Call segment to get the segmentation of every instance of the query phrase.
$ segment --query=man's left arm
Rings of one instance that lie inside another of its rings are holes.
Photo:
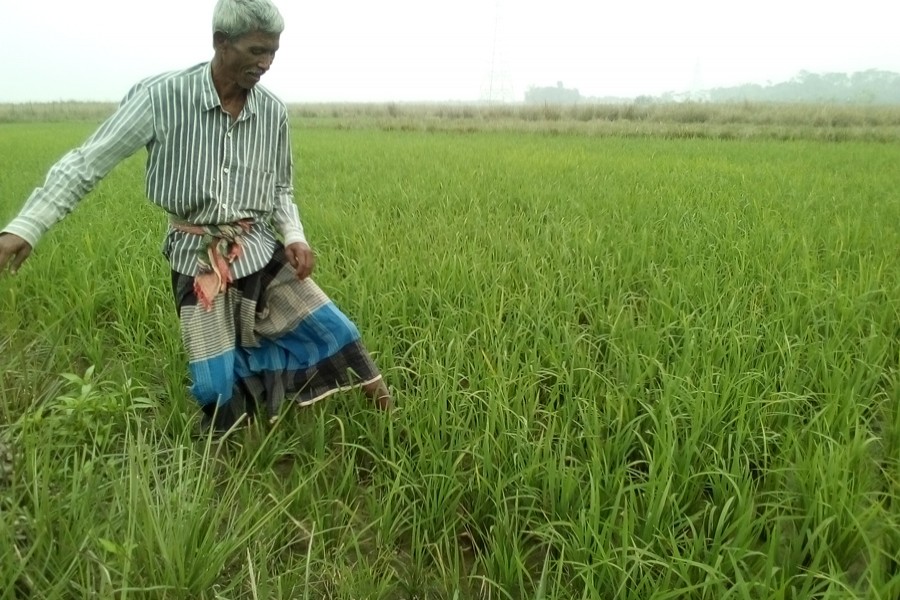
[[[297,206],[294,201],[293,184],[293,165],[288,117],[284,115],[276,141],[278,145],[276,149],[277,162],[273,221],[275,226],[283,237],[287,259],[294,268],[299,279],[304,279],[311,274],[315,266],[315,257],[305,237]]]

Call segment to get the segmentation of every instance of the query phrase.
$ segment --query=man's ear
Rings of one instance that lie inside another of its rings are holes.
[[[217,50],[224,46],[228,41],[228,37],[226,33],[219,31],[215,31],[213,38],[213,47]]]

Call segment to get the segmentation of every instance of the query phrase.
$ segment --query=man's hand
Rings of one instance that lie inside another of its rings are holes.
[[[315,266],[315,255],[309,245],[301,242],[296,242],[289,245],[285,248],[286,255],[289,262],[295,269],[298,279],[302,280],[310,276]]]
[[[9,233],[2,233],[0,236],[0,275],[2,275],[9,263],[9,269],[12,274],[15,274],[21,265],[30,254],[32,250],[31,245],[19,236]]]

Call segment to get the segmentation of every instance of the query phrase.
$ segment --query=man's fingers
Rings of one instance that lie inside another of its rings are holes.
[[[31,251],[30,247],[26,246],[18,251],[13,258],[11,264],[10,269],[13,274],[17,272],[19,268],[26,259],[30,255]]]
[[[299,279],[304,279],[308,276],[309,272],[308,265],[308,253],[302,253],[302,258],[299,259],[297,264],[296,273]]]
[[[13,234],[3,233],[0,236],[0,275],[8,266],[11,273],[15,274],[18,269],[28,256],[30,255],[32,248],[25,240]]]
[[[19,260],[16,252],[4,249],[0,249],[0,275],[4,272],[8,266],[11,273],[15,273],[18,267],[24,259]]]
[[[311,274],[314,264],[315,259],[311,250],[298,252],[298,264],[296,270],[297,275],[300,280],[305,279]]]
[[[315,264],[315,254],[311,250],[307,250],[305,254],[305,259],[304,272],[302,278],[304,279],[310,276],[314,268]]]

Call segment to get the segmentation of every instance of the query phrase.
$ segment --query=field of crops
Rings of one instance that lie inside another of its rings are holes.
[[[465,598],[769,599],[900,598],[900,145],[880,142],[599,136],[560,132],[303,127],[294,130],[297,195],[308,236],[319,257],[315,279],[356,323],[395,393],[398,409],[386,417],[357,394],[340,395],[306,409],[290,409],[273,428],[258,425],[217,442],[199,438],[165,260],[159,251],[165,220],[143,197],[142,154],[118,167],[76,211],[45,238],[18,275],[0,281],[0,598]],[[0,222],[10,219],[53,162],[92,131],[92,122],[0,124]]]

